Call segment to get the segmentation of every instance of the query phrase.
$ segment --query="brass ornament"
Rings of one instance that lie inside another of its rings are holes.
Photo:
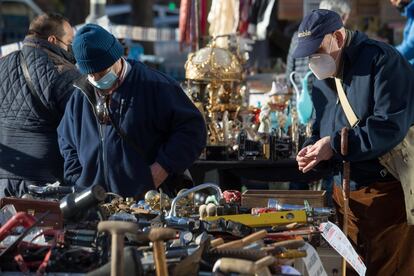
[[[171,205],[171,200],[167,195],[163,193],[161,194],[155,190],[151,190],[146,193],[144,197],[145,203],[149,205],[150,206],[152,210],[160,210],[162,206],[162,209],[168,209]]]
[[[211,45],[201,49],[194,53],[190,53],[185,65],[186,75],[186,79],[190,80],[210,82],[219,80],[224,82],[229,81],[241,81],[242,79],[243,68],[238,57],[230,52],[229,50],[222,48],[215,47],[215,42]]]

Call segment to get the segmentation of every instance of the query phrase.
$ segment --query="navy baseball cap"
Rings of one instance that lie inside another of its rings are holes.
[[[292,56],[294,58],[298,58],[310,56],[316,52],[320,46],[325,35],[332,33],[337,30],[343,27],[343,22],[339,14],[333,11],[322,9],[318,9],[311,12],[311,13],[305,16],[300,25],[298,31],[298,43],[296,48]]]

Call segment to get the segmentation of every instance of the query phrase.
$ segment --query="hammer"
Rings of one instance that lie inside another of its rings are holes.
[[[165,240],[174,239],[176,236],[176,230],[169,228],[152,228],[148,234],[148,238],[153,244],[153,254],[157,276],[168,276],[168,270],[165,253],[164,242]]]
[[[261,230],[250,235],[245,237],[245,238],[229,242],[216,246],[217,249],[223,249],[236,248],[240,248],[250,244],[259,240],[264,239],[267,235],[267,231],[265,230]]]
[[[272,275],[268,267],[272,265],[277,261],[273,256],[267,256],[255,262],[246,260],[230,258],[221,258],[218,262],[218,266],[221,272],[226,273],[237,272],[235,273],[261,276],[270,276]],[[215,264],[215,268],[213,268],[213,271],[217,269]]]
[[[134,223],[130,222],[116,221],[102,221],[97,225],[98,232],[109,232],[112,238],[111,245],[111,276],[124,276],[124,260],[123,256],[124,242],[124,237],[125,233],[138,233],[138,226]]]
[[[302,239],[295,239],[291,240],[286,240],[273,243],[268,246],[261,249],[272,254],[281,252],[282,249],[297,249],[304,246],[305,245],[305,241]]]
[[[210,242],[210,244],[212,248],[216,247],[222,244],[224,244],[224,242],[223,238],[217,238],[213,240]]]
[[[350,165],[349,161],[343,160],[343,172],[342,189],[344,204],[343,203],[344,208],[343,231],[346,237],[348,234],[348,221],[349,207],[350,185]],[[348,128],[344,127],[341,131],[341,153],[344,158],[348,153]],[[343,258],[342,263],[342,275],[345,276],[346,274],[346,260],[347,259]]]

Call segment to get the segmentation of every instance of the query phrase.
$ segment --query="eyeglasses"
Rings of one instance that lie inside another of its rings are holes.
[[[67,47],[70,48],[72,45],[71,41],[70,43],[66,43],[62,40],[60,38],[56,37],[56,39]]]
[[[95,113],[98,120],[100,124],[104,125],[108,125],[111,121],[109,110],[108,105],[109,107],[110,96],[98,96],[97,99],[97,103],[95,107]]]

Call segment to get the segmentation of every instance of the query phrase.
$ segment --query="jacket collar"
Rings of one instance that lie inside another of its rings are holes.
[[[81,90],[81,92],[85,95],[92,106],[93,107],[95,107],[96,103],[95,90],[93,86],[89,83],[87,79],[87,75],[85,75],[78,79],[74,82],[74,86]]]
[[[83,75],[83,76],[79,78],[74,82],[74,86],[81,90],[82,93],[86,96],[88,100],[92,105],[93,106],[95,106],[96,102],[96,90],[94,86],[90,84],[90,83],[87,79],[87,75]],[[128,78],[128,74],[130,74],[132,70],[133,71],[136,70],[137,66],[136,65],[141,63],[134,60],[124,60],[128,63],[129,63],[128,73],[127,75],[125,72],[125,78]]]
[[[72,54],[65,50],[51,43],[46,40],[32,36],[28,35],[30,36],[26,36],[23,42],[23,45],[26,46],[46,49],[52,52],[68,61],[73,64],[75,64],[75,60],[73,54]]]
[[[355,31],[349,46],[344,48],[344,57],[348,58],[347,63],[350,65],[357,55],[359,55],[360,47],[364,42],[368,40],[368,38],[365,34],[358,31]]]

